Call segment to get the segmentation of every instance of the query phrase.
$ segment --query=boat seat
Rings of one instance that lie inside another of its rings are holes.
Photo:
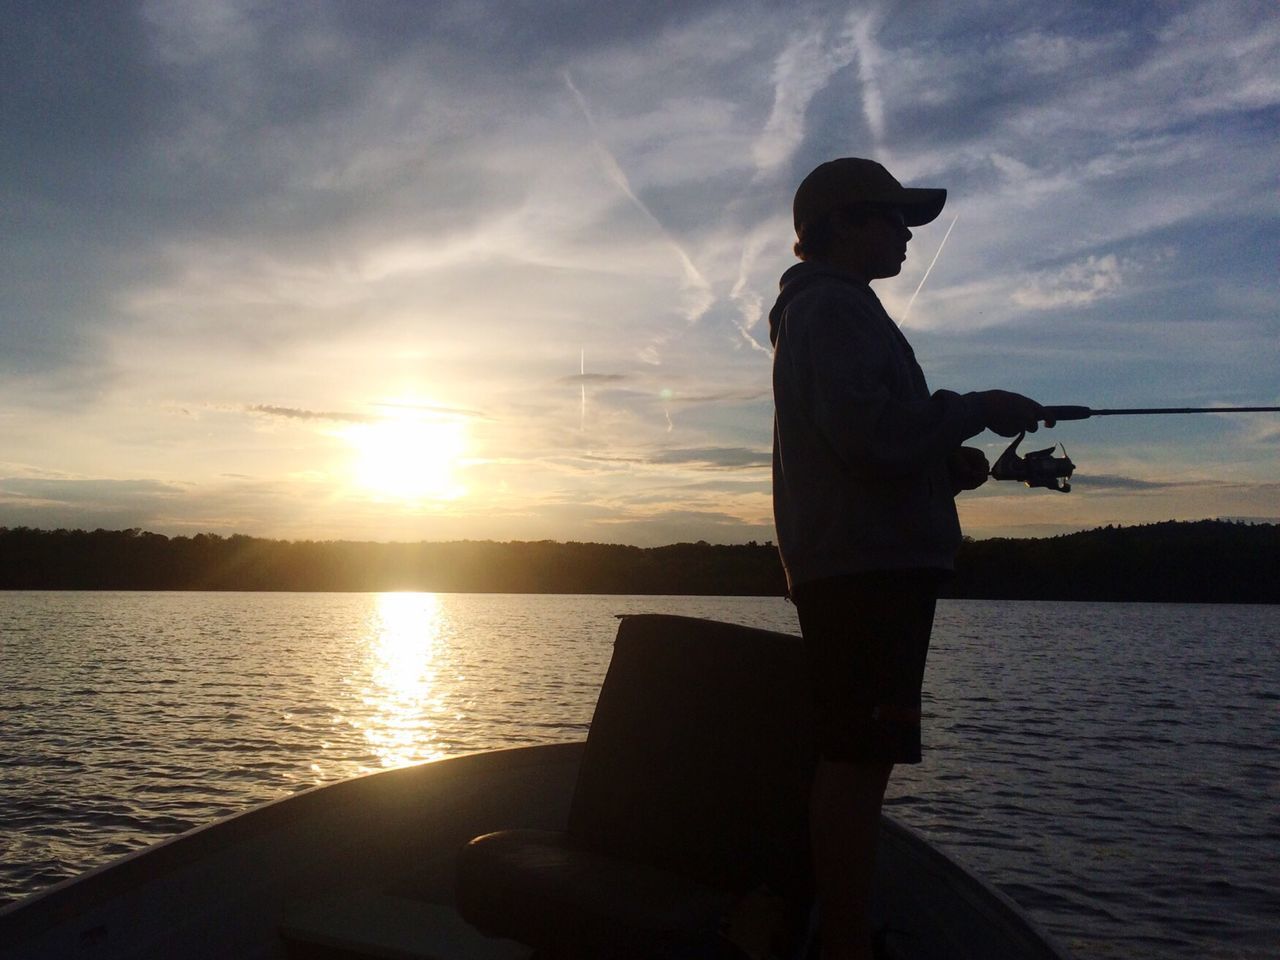
[[[803,937],[810,905],[807,829],[808,792],[813,767],[803,646],[798,636],[665,614],[623,617],[585,746],[566,829],[562,832],[510,830],[475,838],[460,852],[456,899],[462,916],[485,933],[517,940],[555,957],[736,955],[729,943],[760,918],[742,918],[743,905],[773,904],[779,919],[768,932],[778,942],[774,955],[785,956]]]

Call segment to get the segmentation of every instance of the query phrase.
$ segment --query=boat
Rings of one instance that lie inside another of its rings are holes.
[[[622,617],[613,656],[586,741],[511,748],[453,757],[322,785],[200,827],[0,908],[0,957],[4,960],[231,960],[394,958],[418,960],[523,960],[548,957],[812,957],[811,915],[795,850],[804,843],[805,723],[798,639],[789,635],[684,617],[640,615]],[[882,821],[873,910],[887,956],[907,960],[1068,960],[1068,955],[1007,898],[905,825],[886,815]]]

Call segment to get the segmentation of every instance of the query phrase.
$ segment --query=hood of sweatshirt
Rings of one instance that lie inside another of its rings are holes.
[[[833,265],[814,262],[801,262],[787,269],[780,278],[780,293],[769,314],[769,331],[771,344],[776,345],[781,317],[787,306],[797,295],[815,283],[825,279],[834,279],[861,287],[869,286],[862,279],[851,273]]]

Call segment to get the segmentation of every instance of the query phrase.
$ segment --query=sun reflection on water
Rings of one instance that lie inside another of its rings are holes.
[[[368,664],[370,681],[363,700],[369,711],[360,723],[364,735],[383,768],[397,767],[442,756],[444,752],[433,748],[435,725],[430,716],[440,693],[436,690],[438,649],[443,642],[444,616],[438,595],[429,593],[386,593],[378,595],[369,640]]]

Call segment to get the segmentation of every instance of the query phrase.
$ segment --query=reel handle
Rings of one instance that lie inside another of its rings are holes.
[[[1094,412],[1087,406],[1064,405],[1043,407],[1045,418],[1057,421],[1069,421],[1089,419]]]

